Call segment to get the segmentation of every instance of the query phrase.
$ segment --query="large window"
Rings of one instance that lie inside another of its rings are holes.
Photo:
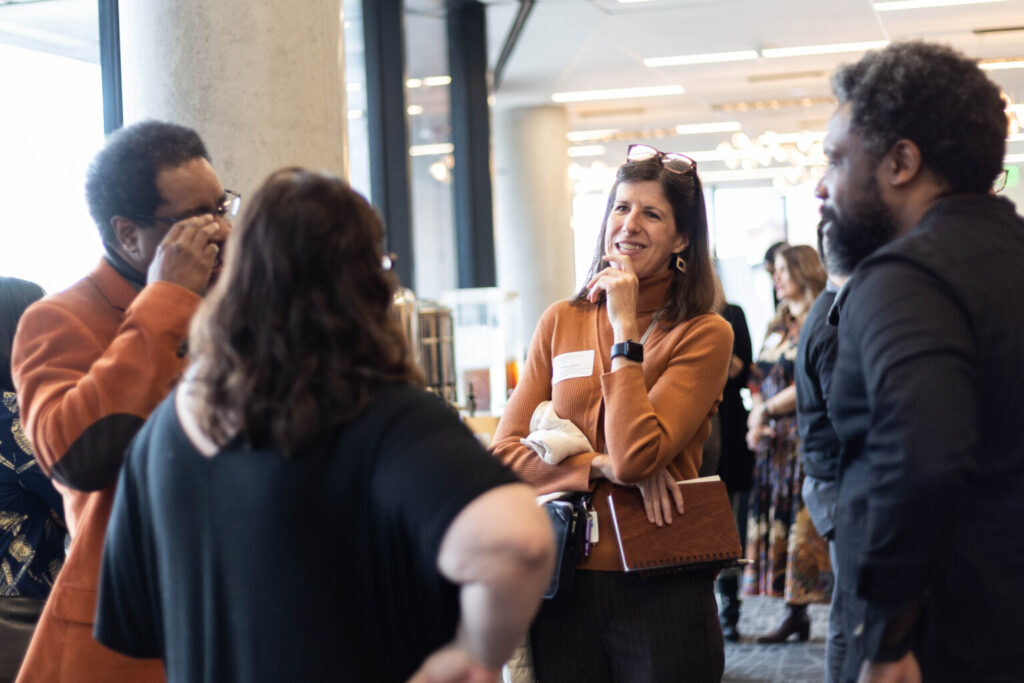
[[[362,9],[362,0],[343,0],[346,97],[348,124],[348,179],[353,188],[369,199],[371,194],[366,86],[366,66]]]
[[[748,187],[744,188],[715,188],[711,194],[712,202],[709,212],[714,248],[720,274],[727,299],[743,308],[756,352],[772,314],[772,281],[762,267],[763,254],[772,243],[787,240],[786,223],[786,201],[780,192],[770,187]]]
[[[418,296],[437,300],[443,291],[457,287],[457,262],[455,241],[454,190],[451,171],[454,165],[451,124],[450,74],[448,68],[446,13],[432,2],[406,2],[405,19],[406,51],[406,96],[409,131],[413,246],[416,260],[414,288]]]
[[[90,160],[103,143],[102,93],[99,60],[97,4],[94,0],[68,0],[52,2],[0,5],[0,90],[5,104],[0,111],[0,274],[36,281],[51,293],[78,280],[95,265],[102,251],[98,234],[84,200],[85,173]]]

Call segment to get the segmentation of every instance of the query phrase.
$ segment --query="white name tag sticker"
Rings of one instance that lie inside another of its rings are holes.
[[[561,354],[553,358],[552,385],[568,379],[592,376],[594,369],[595,350],[588,350]]]

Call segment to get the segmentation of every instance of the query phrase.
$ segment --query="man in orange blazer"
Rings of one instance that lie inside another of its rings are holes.
[[[21,683],[163,681],[161,661],[130,659],[100,645],[93,637],[100,557],[117,477],[127,444],[152,410],[165,397],[183,370],[188,325],[201,297],[220,270],[223,245],[240,202],[239,196],[222,188],[203,142],[193,130],[172,124],[147,120],[115,133],[91,163],[86,184],[87,199],[106,252],[93,272],[66,290],[39,301],[23,315],[12,349],[12,368],[23,420],[39,461],[61,491],[72,540],[67,559],[44,610],[17,680]]]

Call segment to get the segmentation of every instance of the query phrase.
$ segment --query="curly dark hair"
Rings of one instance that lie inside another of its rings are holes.
[[[1004,101],[998,88],[971,59],[946,46],[916,41],[895,43],[879,51],[870,51],[857,63],[840,68],[833,76],[832,86],[840,105],[851,104],[851,126],[862,136],[868,152],[880,158],[900,139],[912,140],[921,151],[924,164],[947,183],[953,192],[987,192],[1002,168],[1008,125]]]
[[[230,239],[225,272],[193,320],[190,341],[200,393],[208,408],[200,417],[200,426],[215,441],[223,445],[237,430],[249,446],[275,448],[287,457],[296,457],[339,425],[353,419],[372,398],[375,385],[382,381],[423,383],[404,334],[390,308],[398,277],[382,267],[383,228],[370,204],[338,177],[287,167],[272,174],[257,191]]]
[[[628,162],[619,167],[614,184],[610,192],[592,263],[586,278],[587,282],[610,264],[604,261],[607,224],[619,184],[638,182],[658,182],[673,211],[673,216],[677,231],[689,237],[689,244],[682,254],[687,266],[685,275],[674,267],[675,260],[671,258],[669,266],[673,273],[668,299],[656,315],[661,325],[671,327],[686,320],[716,310],[718,294],[710,251],[706,210],[701,181],[695,169],[682,174],[668,171],[657,157],[640,161]],[[585,284],[571,301],[576,305],[591,305],[587,300],[588,291]],[[602,305],[605,297],[602,292],[597,304]]]
[[[0,277],[0,389],[13,390],[14,386],[11,374],[11,351],[18,321],[29,305],[42,298],[45,293],[42,287],[32,282],[12,277]]]
[[[161,170],[176,167],[196,158],[211,160],[204,143],[194,130],[180,125],[160,121],[148,120],[118,130],[109,137],[103,149],[95,156],[87,172],[86,196],[90,211],[105,245],[116,246],[117,242],[110,221],[116,215],[128,217],[152,215],[163,200],[156,187],[156,178]]]

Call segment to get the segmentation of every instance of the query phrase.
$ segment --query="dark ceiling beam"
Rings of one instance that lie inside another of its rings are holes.
[[[104,133],[109,134],[123,126],[123,109],[121,71],[119,23],[119,7],[118,0],[98,0],[98,13],[101,79],[104,125]]]
[[[411,194],[408,147],[409,139],[406,114],[404,9],[402,0],[375,0],[362,3],[366,70],[367,115],[370,159],[371,201],[382,215],[385,224],[387,248],[398,256],[393,267],[404,286],[414,288],[415,270],[410,209]]]
[[[504,42],[498,59],[493,72],[493,89],[496,93],[503,80],[505,69],[527,19],[535,4],[535,0],[520,0],[519,8]]]
[[[449,0],[447,18],[449,67],[452,79],[450,90],[453,152],[455,162],[453,173],[458,287],[464,288],[496,286],[496,265],[490,159],[490,133],[485,6],[476,0]]]

